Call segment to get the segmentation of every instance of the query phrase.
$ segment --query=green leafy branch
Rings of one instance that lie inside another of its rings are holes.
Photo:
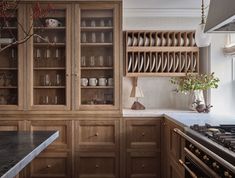
[[[170,79],[170,82],[175,85],[177,85],[177,91],[181,92],[186,93],[190,91],[201,90],[207,90],[211,88],[218,88],[219,78],[215,77],[213,72],[212,74],[200,74],[194,75],[196,74],[190,75],[192,74],[186,74],[186,76],[182,77],[174,77]]]

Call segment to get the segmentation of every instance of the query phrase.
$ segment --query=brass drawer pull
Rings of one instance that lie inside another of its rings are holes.
[[[145,136],[145,132],[142,132],[142,136]]]
[[[142,164],[142,168],[145,168],[145,164]]]
[[[98,136],[100,134],[96,133],[95,132],[95,136]]]
[[[51,168],[53,166],[51,165],[47,165],[47,168]]]
[[[97,164],[94,166],[97,168],[99,168],[99,165]]]

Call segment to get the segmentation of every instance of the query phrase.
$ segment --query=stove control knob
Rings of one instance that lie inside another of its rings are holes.
[[[215,162],[213,162],[212,165],[214,169],[219,169],[220,168],[218,164]]]
[[[228,173],[230,172],[225,171],[224,174],[225,177],[228,178],[232,178],[232,176]]]
[[[190,144],[189,147],[191,150],[194,149],[194,145]]]
[[[209,161],[209,159],[207,155],[204,155],[203,158],[204,161]]]
[[[198,156],[199,155],[202,153],[197,149],[196,148],[195,152]]]

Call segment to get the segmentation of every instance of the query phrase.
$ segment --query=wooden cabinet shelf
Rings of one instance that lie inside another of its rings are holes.
[[[113,30],[113,27],[81,27],[81,30],[84,31],[108,31]]]
[[[17,89],[19,87],[15,86],[0,86],[0,89]]]
[[[19,70],[17,68],[11,67],[13,68],[9,67],[0,67],[0,70]]]
[[[82,46],[113,46],[113,43],[81,43]]]
[[[17,30],[17,27],[2,27],[1,30]]]
[[[132,77],[136,77],[161,76],[166,76],[170,77],[177,76],[184,76],[188,73],[199,73],[199,49],[195,43],[195,31],[135,31],[126,31],[125,36],[125,41],[126,45],[125,52],[125,72],[126,76]]]
[[[43,46],[52,47],[65,46],[67,45],[64,43],[55,43],[51,42],[53,43],[34,43],[34,46],[42,46],[45,47]]]
[[[81,67],[81,70],[113,70],[113,67]]]
[[[34,89],[63,89],[66,87],[64,86],[34,86]]]
[[[32,29],[37,30],[66,30],[66,27],[35,27]]]
[[[83,86],[80,88],[85,89],[112,89],[115,87],[111,86]]]
[[[66,70],[66,68],[64,67],[34,67],[34,70]]]

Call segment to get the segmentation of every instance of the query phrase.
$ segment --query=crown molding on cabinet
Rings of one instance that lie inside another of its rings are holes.
[[[175,8],[124,8],[124,17],[200,17],[201,14],[200,9],[196,8]]]

